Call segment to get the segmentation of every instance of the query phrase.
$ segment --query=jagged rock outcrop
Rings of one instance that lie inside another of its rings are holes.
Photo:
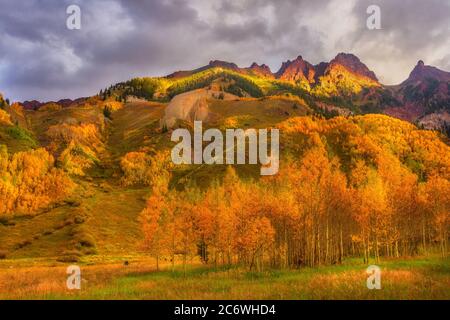
[[[441,82],[446,82],[450,81],[450,72],[446,72],[435,67],[431,66],[425,65],[423,61],[419,60],[417,64],[411,72],[408,78],[401,85],[405,85],[418,82],[423,81],[427,79],[434,79]]]
[[[256,74],[256,75],[268,78],[274,78],[274,76],[269,66],[268,66],[264,64],[259,65],[255,62],[253,62],[249,68],[246,68],[246,69],[249,73]]]
[[[379,82],[374,72],[369,69],[364,63],[362,63],[358,57],[352,54],[346,53],[339,53],[334,59],[330,61],[324,73],[331,73],[334,68],[344,67],[348,71],[356,75],[370,79],[375,82]]]
[[[302,56],[298,56],[295,60],[291,61],[290,60],[283,62],[281,67],[276,74],[276,78],[281,80],[288,81],[306,81],[309,83],[315,83],[315,75],[316,71],[313,65],[303,59]]]
[[[450,127],[449,115],[450,111],[450,73],[425,64],[422,60],[419,60],[407,79],[393,89],[401,104],[397,107],[387,109],[385,113],[406,120],[416,122],[428,129],[437,129],[441,130],[446,127]]]

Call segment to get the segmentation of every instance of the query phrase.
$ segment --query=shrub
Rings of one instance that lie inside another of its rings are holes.
[[[84,249],[84,251],[83,251],[85,255],[94,255],[98,253],[97,249],[93,247],[89,248]]]
[[[144,185],[153,186],[160,178],[164,179],[168,174],[168,169],[170,169],[172,164],[167,152],[158,153],[153,156],[149,155],[144,152],[129,152],[121,160],[120,165],[124,175],[122,179],[122,184],[126,186],[135,185]]]
[[[3,250],[0,250],[0,260],[5,259],[6,259],[7,255],[7,251]]]
[[[83,247],[88,248],[94,248],[96,244],[95,245],[95,240],[92,234],[83,227],[83,225],[76,225],[72,230],[71,235],[73,239],[72,242],[76,248],[81,250]]]
[[[29,245],[31,245],[32,241],[31,243],[31,240],[25,239],[27,240],[24,240],[16,244],[15,248],[17,249],[21,249]]]
[[[104,106],[103,110],[103,114],[106,118],[111,119],[111,117],[112,111],[110,106]]]
[[[70,219],[66,219],[55,227],[55,230],[60,230],[67,226],[73,225],[75,222],[74,223],[73,219],[69,218]]]
[[[86,247],[90,248],[95,247],[95,241],[92,235],[90,234],[82,234],[80,240],[79,238],[78,242],[82,247]]]
[[[71,255],[67,255],[69,256],[62,256],[58,258],[57,259],[58,262],[68,263],[72,263],[80,261],[78,256]]]
[[[66,250],[62,252],[62,256],[72,256],[81,257],[82,255],[82,253],[77,250]]]
[[[84,170],[89,168],[98,163],[99,161],[95,154],[95,152],[88,147],[78,144],[74,141],[71,141],[67,147],[61,154],[58,159],[58,165],[70,174],[85,176]]]
[[[18,140],[22,140],[27,142],[33,147],[37,145],[37,143],[32,134],[28,131],[18,126],[14,126],[7,129],[7,131],[8,135],[13,138]]]
[[[65,203],[68,205],[72,207],[79,207],[81,204],[81,202],[77,200],[71,199],[67,199],[66,198]]]
[[[10,120],[10,115],[5,111],[1,109],[0,110],[0,124],[7,125],[12,125],[11,118]]]
[[[65,123],[63,124],[53,125],[47,130],[46,134],[50,139],[56,143],[67,145],[73,141],[75,145],[80,145],[88,147],[96,152],[97,152],[103,149],[103,143],[101,140],[101,133],[98,126],[92,123],[86,123],[79,125],[73,125]]]
[[[9,220],[7,217],[0,217],[0,225],[8,226],[12,226],[16,224],[10,221]]]
[[[68,173],[83,176],[85,175],[84,171],[94,165],[100,163],[96,155],[104,149],[104,145],[102,141],[101,127],[93,123],[86,123],[79,125],[73,125],[65,123],[52,126],[48,129],[46,134],[52,142],[52,151],[61,155],[58,158],[58,166],[62,168]]]
[[[76,224],[80,224],[82,223],[86,220],[86,216],[79,214],[78,214],[74,217],[74,221]]]
[[[62,110],[62,106],[56,103],[51,102],[42,106],[37,110],[42,111],[58,111]]]

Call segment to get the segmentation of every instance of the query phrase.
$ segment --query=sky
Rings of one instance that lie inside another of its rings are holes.
[[[277,71],[283,61],[295,59],[299,55],[313,64],[331,60],[339,51],[356,54],[377,76],[383,84],[397,84],[406,79],[418,60],[450,72],[450,0],[249,0],[26,0],[0,0],[0,92],[14,101],[38,99],[44,101],[93,95],[109,85],[138,76],[162,76],[178,70],[186,70],[200,67],[215,59],[233,62],[244,68],[253,62],[269,64],[273,72]],[[67,7],[74,4],[81,8],[81,30],[71,30],[66,27]],[[370,5],[380,6],[381,29],[369,30],[365,24],[369,15],[366,11]]]

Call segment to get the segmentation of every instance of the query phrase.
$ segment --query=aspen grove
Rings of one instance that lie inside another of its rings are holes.
[[[258,271],[268,268],[293,268],[341,263],[346,257],[358,257],[367,263],[389,257],[411,256],[419,254],[438,253],[443,256],[447,255],[450,220],[450,149],[435,132],[419,130],[414,126],[398,120],[378,115],[367,115],[359,117],[337,117],[329,120],[306,117],[293,118],[279,124],[281,149],[287,150],[280,161],[280,170],[277,175],[255,179],[240,177],[238,167],[227,166],[225,175],[205,188],[188,185],[181,191],[171,187],[171,169],[159,166],[151,184],[152,192],[140,216],[145,248],[158,261],[182,259],[184,266],[196,256],[205,263],[216,265],[238,265]]]

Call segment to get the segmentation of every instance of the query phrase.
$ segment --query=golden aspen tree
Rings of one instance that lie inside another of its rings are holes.
[[[432,221],[432,225],[435,231],[434,238],[439,244],[441,256],[445,256],[448,251],[448,231],[450,227],[450,181],[433,175],[421,188],[422,197],[425,199],[425,210],[428,210],[431,216]]]
[[[167,252],[167,229],[166,231],[168,216],[168,210],[165,197],[168,193],[158,190],[154,190],[152,195],[148,199],[146,208],[140,213],[139,220],[141,224],[142,232],[144,237],[143,242],[144,248],[150,252],[150,254],[154,256],[156,260],[156,269],[159,270],[159,263],[161,255]]]

